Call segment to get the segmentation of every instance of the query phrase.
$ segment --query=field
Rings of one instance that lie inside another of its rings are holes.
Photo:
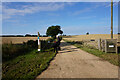
[[[111,38],[110,34],[90,34],[88,35],[79,35],[73,36],[66,38],[64,38],[64,39],[72,41],[81,41],[92,40],[105,39],[110,39]],[[118,35],[116,34],[114,34],[114,39],[117,39],[118,37]]]
[[[2,44],[9,44],[10,43],[15,44],[19,44],[25,42],[27,42],[29,40],[35,40],[33,41],[37,40],[37,37],[2,37]],[[45,40],[49,38],[50,37],[40,37],[41,40]],[[1,41],[0,40],[0,42],[1,42]]]
[[[97,40],[101,38],[102,39],[110,39],[110,34],[91,34],[87,35],[81,35],[71,36],[67,38],[64,38],[64,39],[72,41],[82,41],[93,40]],[[10,44],[8,43],[16,44],[26,42],[29,40],[35,40],[33,41],[37,40],[37,37],[2,37],[2,41],[0,38],[0,42],[2,42],[2,44]],[[45,40],[49,38],[50,37],[40,37],[41,40]],[[114,34],[114,39],[118,39],[118,35],[116,34]]]
[[[110,34],[90,34],[88,35],[81,35],[71,36],[64,38],[65,40],[72,41],[80,41],[84,42],[84,45],[90,46],[94,48],[98,49],[98,40],[100,39],[104,40],[105,39],[111,39],[111,38]],[[116,34],[114,34],[113,38],[116,39],[118,39],[118,35]]]

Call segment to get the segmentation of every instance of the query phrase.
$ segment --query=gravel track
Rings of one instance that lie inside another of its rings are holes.
[[[63,41],[62,40],[61,47],[61,51],[59,51],[59,52],[54,59],[55,60],[52,60],[49,67],[43,72],[38,76],[37,76],[36,80],[39,80],[41,78],[118,78],[118,67],[114,65],[113,65],[107,61],[104,60],[91,54],[84,51],[75,47],[75,46],[69,44]]]

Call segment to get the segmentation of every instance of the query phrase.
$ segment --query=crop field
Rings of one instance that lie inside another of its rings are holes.
[[[81,35],[71,36],[67,38],[64,38],[64,39],[72,41],[81,41],[92,40],[105,39],[110,39],[111,38],[110,34],[90,34],[88,35]],[[118,39],[118,35],[116,34],[114,34],[114,39]]]
[[[33,41],[37,40],[37,37],[2,37],[2,44],[9,44],[10,43],[15,44],[19,44],[25,42],[27,42],[29,40],[35,40]],[[50,37],[40,37],[41,40],[45,40],[49,38]]]

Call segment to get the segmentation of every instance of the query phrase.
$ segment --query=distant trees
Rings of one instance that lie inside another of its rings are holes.
[[[37,37],[38,35],[36,35],[26,34],[25,37]],[[39,35],[40,38],[41,37],[49,37],[46,35]]]
[[[24,35],[3,35],[0,37],[24,37]]]
[[[37,35],[26,34],[25,37],[37,37]]]
[[[24,35],[0,35],[0,37],[37,37],[39,35],[35,35],[28,34]],[[40,35],[40,37],[49,37],[46,35]]]
[[[58,25],[54,26],[52,26],[48,27],[47,32],[46,30],[46,35],[49,36],[50,36],[54,38],[56,38],[56,35],[61,34],[63,34],[63,31],[62,31],[60,26]]]

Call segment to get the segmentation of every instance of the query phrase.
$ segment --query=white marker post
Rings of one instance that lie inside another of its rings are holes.
[[[39,40],[40,35],[38,31],[38,51],[42,50],[40,48],[41,43],[40,45],[40,38]]]

